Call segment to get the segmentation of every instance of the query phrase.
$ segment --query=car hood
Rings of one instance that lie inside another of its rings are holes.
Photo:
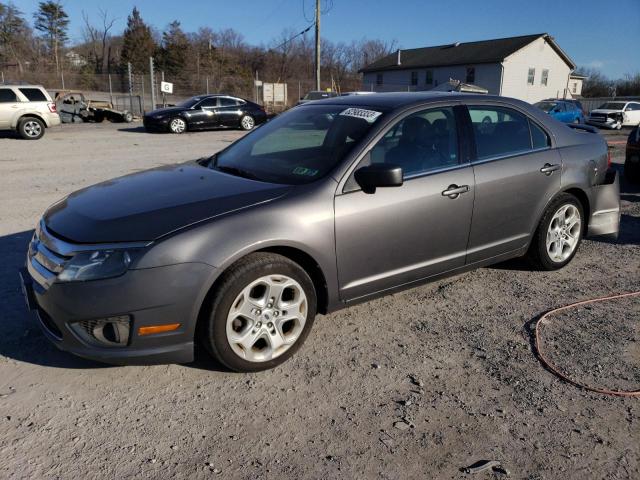
[[[613,113],[621,113],[624,111],[623,110],[603,109],[595,109],[590,112],[591,114],[596,113],[606,114]]]
[[[183,112],[187,110],[189,110],[183,107],[168,107],[164,108],[160,108],[152,111],[146,114],[146,116],[152,117],[157,116],[164,116]]]
[[[261,182],[234,176],[210,169],[194,163],[166,166],[121,177],[77,191],[50,207],[44,215],[44,223],[51,232],[69,241],[79,243],[98,243],[150,241],[192,224],[210,219],[223,214],[273,200],[287,193],[294,187]]]

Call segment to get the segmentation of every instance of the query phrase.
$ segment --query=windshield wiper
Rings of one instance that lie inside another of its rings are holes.
[[[251,172],[236,167],[220,165],[215,165],[214,168],[222,172],[241,177],[249,179],[261,181],[261,179],[257,176]]]

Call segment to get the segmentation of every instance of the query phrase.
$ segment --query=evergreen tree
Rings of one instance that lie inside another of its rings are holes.
[[[138,9],[134,7],[132,13],[128,16],[127,25],[123,37],[123,45],[121,53],[121,66],[125,71],[129,62],[130,62],[134,71],[140,73],[148,71],[149,67],[149,57],[153,56],[156,49],[156,45],[150,27],[143,21]]]
[[[69,21],[68,16],[59,1],[51,1],[40,2],[38,10],[34,15],[34,26],[36,30],[42,32],[42,36],[48,44],[48,49],[55,62],[57,73],[60,68],[60,52],[68,38],[68,25]]]
[[[163,33],[162,46],[159,53],[159,66],[167,74],[174,77],[183,73],[189,56],[191,46],[189,40],[186,35],[182,30],[180,26],[180,22],[176,20],[169,24],[168,30]]]

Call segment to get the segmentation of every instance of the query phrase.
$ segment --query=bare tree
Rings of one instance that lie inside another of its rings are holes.
[[[109,18],[107,10],[99,9],[99,15],[101,22],[101,27],[96,27],[91,24],[87,15],[83,10],[82,14],[84,23],[83,36],[90,50],[95,73],[103,73],[105,70],[110,71],[108,48],[111,39],[110,32],[117,19],[113,17]]]

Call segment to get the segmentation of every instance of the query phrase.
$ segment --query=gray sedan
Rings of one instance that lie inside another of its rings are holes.
[[[341,97],[300,105],[266,123],[210,158],[136,173],[77,191],[50,207],[38,223],[22,274],[28,305],[37,312],[45,335],[58,347],[81,356],[116,364],[192,361],[196,341],[228,368],[239,371],[255,371],[274,367],[293,355],[310,333],[315,316],[417,284],[524,255],[535,269],[553,270],[569,264],[585,235],[617,235],[619,224],[619,188],[616,173],[609,168],[606,141],[587,127],[568,127],[524,102],[500,97],[442,93],[400,93]]]

